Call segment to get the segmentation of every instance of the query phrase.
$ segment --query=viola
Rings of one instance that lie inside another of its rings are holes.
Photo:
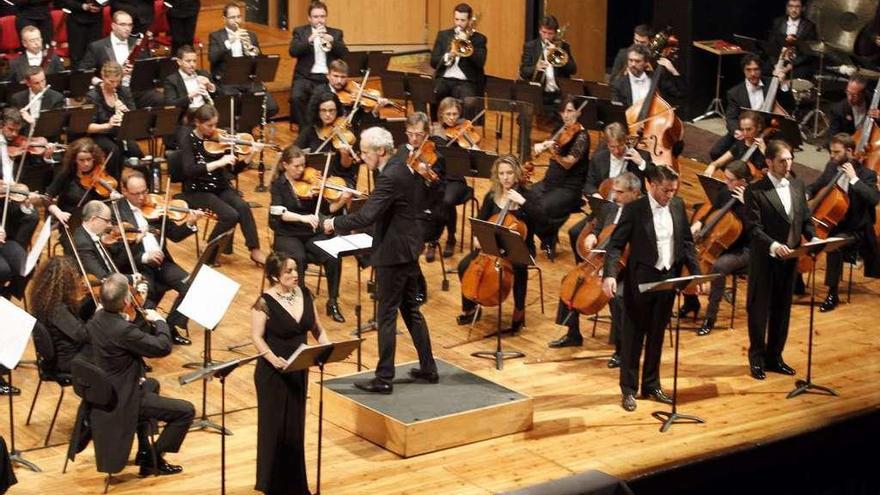
[[[357,99],[360,89],[360,85],[353,80],[349,80],[343,89],[336,94],[342,104],[347,107],[353,105]],[[372,112],[377,107],[379,99],[383,98],[381,91],[365,87],[362,91],[359,105],[368,111]],[[406,113],[406,108],[392,101],[388,100],[390,106],[402,112]]]
[[[102,244],[109,246],[114,244],[120,240],[122,233],[116,224],[110,226],[106,232],[101,237]],[[123,222],[122,225],[125,235],[125,239],[127,243],[136,242],[138,237],[145,233],[137,227],[127,222]],[[159,231],[156,229],[148,229],[148,232],[158,236]]]
[[[323,125],[316,129],[317,136],[325,142],[329,141],[333,148],[339,150],[345,150],[350,156],[355,163],[360,160],[359,154],[353,149],[356,140],[356,136],[352,129],[351,123],[351,119],[344,117],[337,117],[335,121],[329,125]]]
[[[293,186],[297,197],[301,199],[311,199],[318,195],[320,191],[322,179],[322,175],[320,171],[310,167],[306,167],[301,178],[294,181]],[[324,189],[323,198],[330,202],[338,200],[346,191],[356,196],[363,196],[363,193],[354,189],[347,187],[345,179],[337,176],[329,176],[324,183]]]
[[[419,147],[410,156],[407,161],[407,166],[415,172],[422,176],[427,182],[438,182],[439,176],[432,168],[438,159],[435,143],[429,139],[425,139]],[[424,164],[424,168],[419,165]]]
[[[175,222],[183,222],[191,212],[202,212],[208,219],[217,220],[216,214],[210,211],[190,209],[185,200],[179,199],[175,199],[169,200],[166,205],[165,198],[158,194],[149,194],[145,202],[140,208],[143,215],[147,220],[156,220],[167,215],[167,218]]]

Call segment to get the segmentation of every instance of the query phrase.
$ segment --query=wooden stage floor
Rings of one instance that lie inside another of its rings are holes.
[[[440,262],[422,264],[430,289],[430,300],[423,308],[430,327],[435,354],[442,359],[530,396],[535,400],[534,430],[405,460],[331,424],[324,424],[323,491],[329,494],[484,494],[521,487],[595,468],[624,479],[814,429],[844,417],[875,409],[880,405],[880,336],[876,333],[879,283],[855,274],[852,301],[829,314],[816,313],[816,334],[813,372],[817,383],[836,388],[841,397],[808,395],[786,400],[795,378],[770,373],[762,383],[749,377],[746,357],[745,284],[741,281],[734,330],[725,329],[731,305],[722,304],[718,329],[707,337],[696,337],[692,321],[683,322],[680,377],[680,411],[705,418],[705,425],[676,425],[664,434],[650,412],[666,408],[640,399],[636,412],[628,413],[621,409],[617,370],[606,369],[608,325],[602,323],[592,339],[588,321],[582,323],[587,338],[583,349],[548,350],[546,343],[564,333],[553,321],[560,279],[573,265],[566,235],[562,235],[559,258],[551,263],[540,254],[538,262],[543,271],[545,314],[541,315],[537,275],[533,275],[529,285],[527,326],[518,336],[505,338],[504,346],[526,353],[526,358],[507,362],[501,372],[489,361],[472,357],[470,353],[495,347],[490,339],[460,345],[469,330],[454,323],[459,310],[458,280],[452,275],[449,292],[441,292]],[[43,469],[42,474],[16,469],[20,481],[11,494],[43,494],[100,493],[104,476],[95,471],[92,447],[80,455],[65,476],[60,473],[78,399],[71,391],[65,397],[49,449],[41,447],[59,391],[52,383],[43,387],[31,425],[24,424],[37,379],[35,367],[24,365],[15,372],[15,383],[25,392],[15,399],[16,446]],[[119,475],[111,494],[218,493],[220,481],[220,437],[215,432],[191,432],[179,454],[168,455],[169,461],[183,465],[185,473],[172,477],[138,479],[133,465]],[[228,437],[228,493],[244,494],[253,492],[256,449],[256,409],[251,365],[230,376],[227,391],[228,425],[235,435]],[[239,234],[233,256],[224,258],[220,270],[243,285],[213,340],[215,360],[240,356],[225,349],[249,339],[249,309],[259,292],[261,273],[248,259]],[[183,363],[201,358],[202,330],[193,328],[193,347],[177,347],[169,358],[151,360],[165,395],[191,400],[200,411],[200,385],[178,386]],[[803,376],[805,371],[809,306],[797,303],[794,309],[785,359]],[[332,339],[347,338],[354,327],[356,282],[353,262],[345,260],[341,304],[348,323],[338,325],[324,318]],[[314,490],[317,441],[317,411],[310,408],[306,428],[306,446],[310,483]],[[254,210],[259,225],[266,226],[268,193],[253,193],[257,172],[248,170],[241,178],[241,189],[262,207]],[[690,202],[697,200],[696,163],[684,164],[682,195]],[[194,243],[172,246],[176,259],[188,268],[194,263]],[[219,423],[220,386],[209,383],[208,411]],[[400,335],[397,362],[415,360],[415,353],[407,335]],[[372,368],[376,359],[376,335],[371,332],[364,343],[364,363]],[[662,373],[664,388],[672,390],[672,351],[665,348]],[[0,434],[9,440],[6,397],[0,400]],[[352,362],[330,365],[329,374],[340,375],[356,371]],[[477,324],[477,332],[488,332],[495,327],[492,310]],[[281,143],[289,142],[285,124],[278,124]],[[463,254],[457,252],[446,267],[454,267]],[[324,286],[317,305],[322,309],[327,296]],[[504,307],[505,320],[510,320],[510,302]],[[262,228],[262,239],[267,243],[268,229]],[[307,276],[307,283],[314,289],[315,279]],[[480,198],[487,185],[478,183]]]

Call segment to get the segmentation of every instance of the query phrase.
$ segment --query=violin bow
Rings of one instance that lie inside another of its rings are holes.
[[[26,159],[28,154],[28,150],[30,143],[32,139],[36,124],[36,121],[33,125],[29,126],[28,134],[22,152],[22,154],[19,160],[19,166],[16,172],[14,180],[15,183],[18,183],[24,167],[24,163]]]
[[[7,218],[7,213],[9,208],[11,191],[11,183],[6,181],[5,187],[6,191],[6,195],[4,199],[4,204],[2,218],[2,223],[0,223],[0,230],[5,231],[5,226]]]
[[[324,192],[324,188],[328,177],[330,162],[331,162],[332,154],[330,153],[326,153],[326,158],[320,186],[318,198],[315,209],[315,216],[320,218],[319,215],[320,211],[321,203],[323,199]]]
[[[113,213],[116,218],[118,227],[126,254],[132,270],[132,274],[139,275],[130,247],[126,238],[126,234],[119,210],[118,205],[118,201],[113,201],[111,202]]]
[[[164,249],[165,240],[166,234],[165,230],[166,228],[169,211],[168,211],[170,195],[170,175],[166,179],[165,189],[164,208],[164,214],[162,220],[160,239],[159,248]]]
[[[365,72],[364,76],[361,82],[358,86],[358,92],[356,98],[354,102],[352,111],[349,115],[347,121],[351,123],[353,115],[360,107],[360,103],[363,95],[364,89],[368,80],[370,73],[369,67]]]
[[[445,147],[449,147],[453,143],[467,131],[468,129],[473,127],[473,123],[481,117],[486,113],[486,109],[483,109],[471,120],[469,126],[462,126],[463,128],[455,135],[446,142]]]
[[[84,193],[78,203],[77,208],[81,207],[86,198],[88,194],[94,187],[94,182]],[[106,170],[106,166],[113,154],[112,150],[106,157],[101,167]]]
[[[358,92],[353,105],[352,110],[346,117],[345,122],[350,126],[356,113],[360,110],[360,103],[363,95],[363,91],[367,82],[370,73],[370,69],[367,69],[362,80],[361,84],[358,85]],[[328,142],[332,140],[334,136],[339,137],[342,141],[346,141],[342,137],[338,128],[334,126],[333,131],[329,137],[323,141],[316,151],[316,154],[320,152]],[[357,161],[357,157],[350,145],[348,145],[347,148],[351,156]]]
[[[88,275],[85,269],[78,251],[67,226],[64,222],[59,222],[67,237],[74,255],[76,261],[84,281],[86,289],[97,306],[98,305],[98,301],[91,289],[91,284],[88,278]]]

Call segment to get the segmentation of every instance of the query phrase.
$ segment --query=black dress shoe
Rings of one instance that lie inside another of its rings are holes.
[[[698,336],[704,336],[709,334],[713,330],[715,322],[715,318],[706,318],[703,323],[701,327],[696,332]]]
[[[148,450],[138,450],[136,454],[135,460],[135,464],[138,465],[148,464],[152,464],[152,453]]]
[[[340,310],[338,303],[336,299],[329,299],[326,304],[326,312],[327,316],[330,316],[332,320],[338,323],[343,323],[346,321]]]
[[[673,401],[662,389],[658,388],[653,390],[642,392],[642,399],[650,399],[661,403],[668,404],[672,404]]]
[[[436,371],[430,372],[426,372],[421,370],[421,368],[410,368],[409,373],[410,377],[416,380],[422,380],[432,384],[435,384],[439,382],[439,375]]]
[[[168,475],[177,474],[183,471],[182,466],[170,464],[161,457],[159,457],[155,466],[150,459],[149,461],[140,464],[139,476],[143,477],[153,475]]]
[[[355,387],[362,390],[373,393],[387,394],[391,394],[393,390],[392,384],[381,380],[377,378],[372,378],[374,379],[363,381],[358,381],[354,383]]]
[[[806,289],[805,284],[803,279],[803,275],[799,274],[796,278],[795,285],[793,293],[796,295],[801,296],[806,295]]]
[[[442,253],[443,258],[448,258],[453,256],[456,243],[454,239],[447,241],[444,246]]]
[[[835,294],[829,294],[823,302],[819,306],[819,312],[827,312],[831,311],[835,309],[839,303],[839,297]]]
[[[621,366],[622,362],[620,357],[618,353],[615,352],[611,357],[608,362],[607,365],[608,368],[618,368]]]
[[[780,360],[778,361],[769,363],[765,363],[764,370],[771,372],[793,376],[797,373],[792,367]]]
[[[436,258],[436,245],[434,244],[430,244],[426,247],[425,256],[425,261],[431,263],[429,262],[434,262]]]
[[[178,345],[190,345],[192,344],[191,340],[187,338],[182,336],[179,332],[176,327],[172,326],[172,340],[173,344]]]
[[[16,387],[12,386],[7,383],[3,382],[0,386],[0,395],[20,395],[22,391]]]
[[[764,380],[766,377],[763,367],[755,365],[751,365],[750,368],[750,373],[753,378],[757,380]]]
[[[548,347],[553,348],[576,347],[583,345],[583,338],[576,338],[567,334],[562,337],[558,339],[552,341],[548,343]]]
[[[698,316],[701,305],[698,298],[695,296],[685,296],[685,302],[680,309],[678,313],[679,318],[686,318],[689,313],[693,313],[693,317],[695,321]]]
[[[524,325],[524,319],[512,321],[511,326],[502,330],[502,334],[515,335],[519,334],[520,331]]]
[[[622,398],[622,406],[625,411],[630,412],[635,411],[637,406],[635,396],[631,394],[624,394]]]
[[[480,308],[470,312],[465,312],[461,314],[456,317],[456,323],[459,325],[470,325],[471,323],[479,320],[481,316],[481,312]]]

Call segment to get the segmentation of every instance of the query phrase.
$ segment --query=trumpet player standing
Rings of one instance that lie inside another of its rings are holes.
[[[560,102],[561,92],[558,81],[561,78],[570,78],[577,70],[577,66],[568,43],[562,39],[562,31],[555,16],[547,15],[541,18],[538,29],[539,37],[524,44],[520,67],[520,76],[523,80],[541,83],[543,90],[543,104],[548,107],[555,107]]]
[[[308,8],[308,24],[295,28],[289,47],[289,54],[297,59],[293,76],[293,82],[290,97],[291,120],[302,129],[309,119],[308,103],[316,87],[325,86],[328,82],[329,63],[342,58],[348,53],[343,37],[343,31],[326,26],[328,9],[325,3],[320,1],[312,1]]]
[[[485,81],[484,67],[487,55],[487,37],[473,29],[475,20],[472,7],[466,3],[459,3],[453,10],[453,28],[439,31],[436,37],[431,57],[431,65],[435,70],[434,103],[442,101],[445,97],[452,96],[464,100],[466,109],[471,110],[472,105],[465,98],[481,94]],[[431,113],[436,114],[436,104]],[[466,116],[473,116],[469,110]],[[436,120],[435,114],[432,120]]]

